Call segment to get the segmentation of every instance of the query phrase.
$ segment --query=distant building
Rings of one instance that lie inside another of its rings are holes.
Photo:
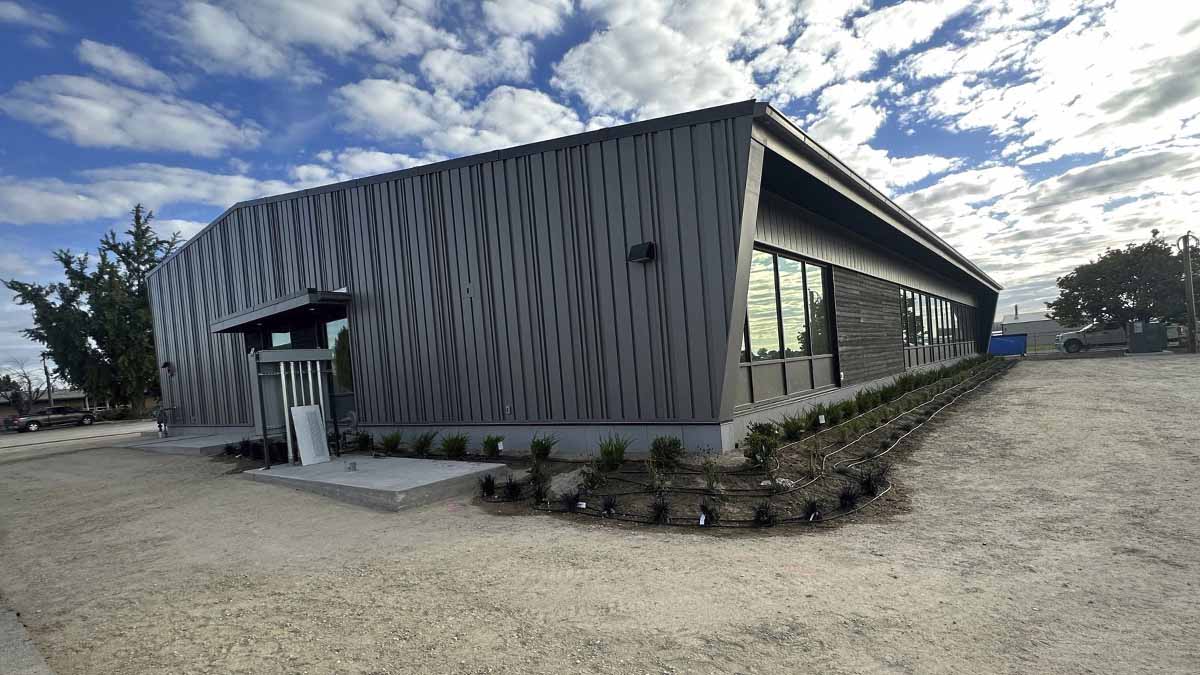
[[[1055,334],[1078,329],[1079,327],[1064,326],[1043,312],[1036,313],[1007,315],[1001,318],[996,329],[1002,334],[1014,334],[1025,333],[1030,335]]]

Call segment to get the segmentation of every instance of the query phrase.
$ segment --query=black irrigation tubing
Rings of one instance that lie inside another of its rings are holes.
[[[841,518],[859,512],[877,501],[893,489],[890,484],[869,500],[861,503],[852,509],[814,519],[798,516],[776,519],[772,525],[763,525],[752,519],[724,519],[712,524],[700,525],[694,522],[698,517],[684,521],[678,517],[673,521],[669,516],[666,522],[660,523],[649,516],[619,512],[608,513],[597,509],[579,508],[573,510],[557,509],[542,505],[534,504],[532,509],[547,513],[571,513],[621,522],[682,527],[695,527],[699,529],[767,529],[773,526],[802,525],[817,525]]]
[[[840,453],[856,444],[864,438],[873,434],[912,412],[937,401],[937,397],[942,395],[954,388],[968,384],[973,380],[967,379],[933,396],[929,399],[891,418],[861,435],[837,449],[822,456],[820,471],[824,474],[826,461],[832,456]]]
[[[866,462],[876,460],[891,451],[908,436],[929,422],[940,412],[956,402],[962,397],[974,391],[988,382],[1009,370],[1012,365],[1006,365],[978,383],[973,387],[960,393],[929,415],[924,421],[919,423],[895,440],[888,448],[869,458],[864,458],[846,465],[846,470]],[[839,464],[834,464],[836,469]]]
[[[833,430],[887,406],[892,405],[904,398],[928,388],[935,386],[944,380],[953,378],[961,373],[954,373],[940,378],[928,384],[901,394],[891,401],[883,403],[842,422],[780,447],[779,450],[788,449],[795,445],[807,442],[823,434]],[[988,364],[984,362],[962,371],[969,374],[984,367]]]

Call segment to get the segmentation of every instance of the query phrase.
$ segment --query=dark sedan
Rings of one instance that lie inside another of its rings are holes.
[[[93,424],[95,420],[94,415],[90,412],[67,406],[59,406],[40,410],[27,414],[10,417],[4,420],[4,429],[15,429],[20,432],[30,432],[37,431],[45,427],[63,425],[76,425],[87,426]]]

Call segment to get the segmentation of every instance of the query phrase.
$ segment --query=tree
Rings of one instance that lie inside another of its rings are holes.
[[[33,309],[34,327],[22,332],[29,338],[44,345],[55,364],[55,374],[72,386],[97,396],[128,404],[137,412],[141,412],[146,394],[158,392],[158,380],[146,275],[178,246],[178,233],[167,240],[159,237],[150,226],[155,215],[138,204],[131,210],[132,222],[121,238],[111,229],[99,242],[96,265],[92,267],[89,255],[59,249],[54,256],[62,267],[65,280],[45,285],[14,280],[1,281],[14,294],[16,303]]]
[[[1108,249],[1096,259],[1057,279],[1060,297],[1047,304],[1051,317],[1064,325],[1082,325],[1093,322],[1101,323],[1157,320],[1168,321],[1187,321],[1184,294],[1184,268],[1181,255],[1154,229],[1150,240],[1139,244],[1129,244],[1123,249]]]
[[[21,414],[27,413],[33,405],[45,395],[47,384],[40,368],[32,367],[23,359],[13,359],[5,368],[6,372],[0,375],[0,397],[15,408]]]

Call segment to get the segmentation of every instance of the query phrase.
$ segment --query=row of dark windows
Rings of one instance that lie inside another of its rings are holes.
[[[826,268],[820,265],[756,249],[753,253],[747,295],[747,319],[743,339],[741,362],[787,359],[832,354],[829,322],[829,302],[825,290],[828,285]]]
[[[902,334],[905,347],[919,347],[945,345],[961,342],[973,342],[976,338],[975,308],[939,297],[901,287],[900,292]]]

